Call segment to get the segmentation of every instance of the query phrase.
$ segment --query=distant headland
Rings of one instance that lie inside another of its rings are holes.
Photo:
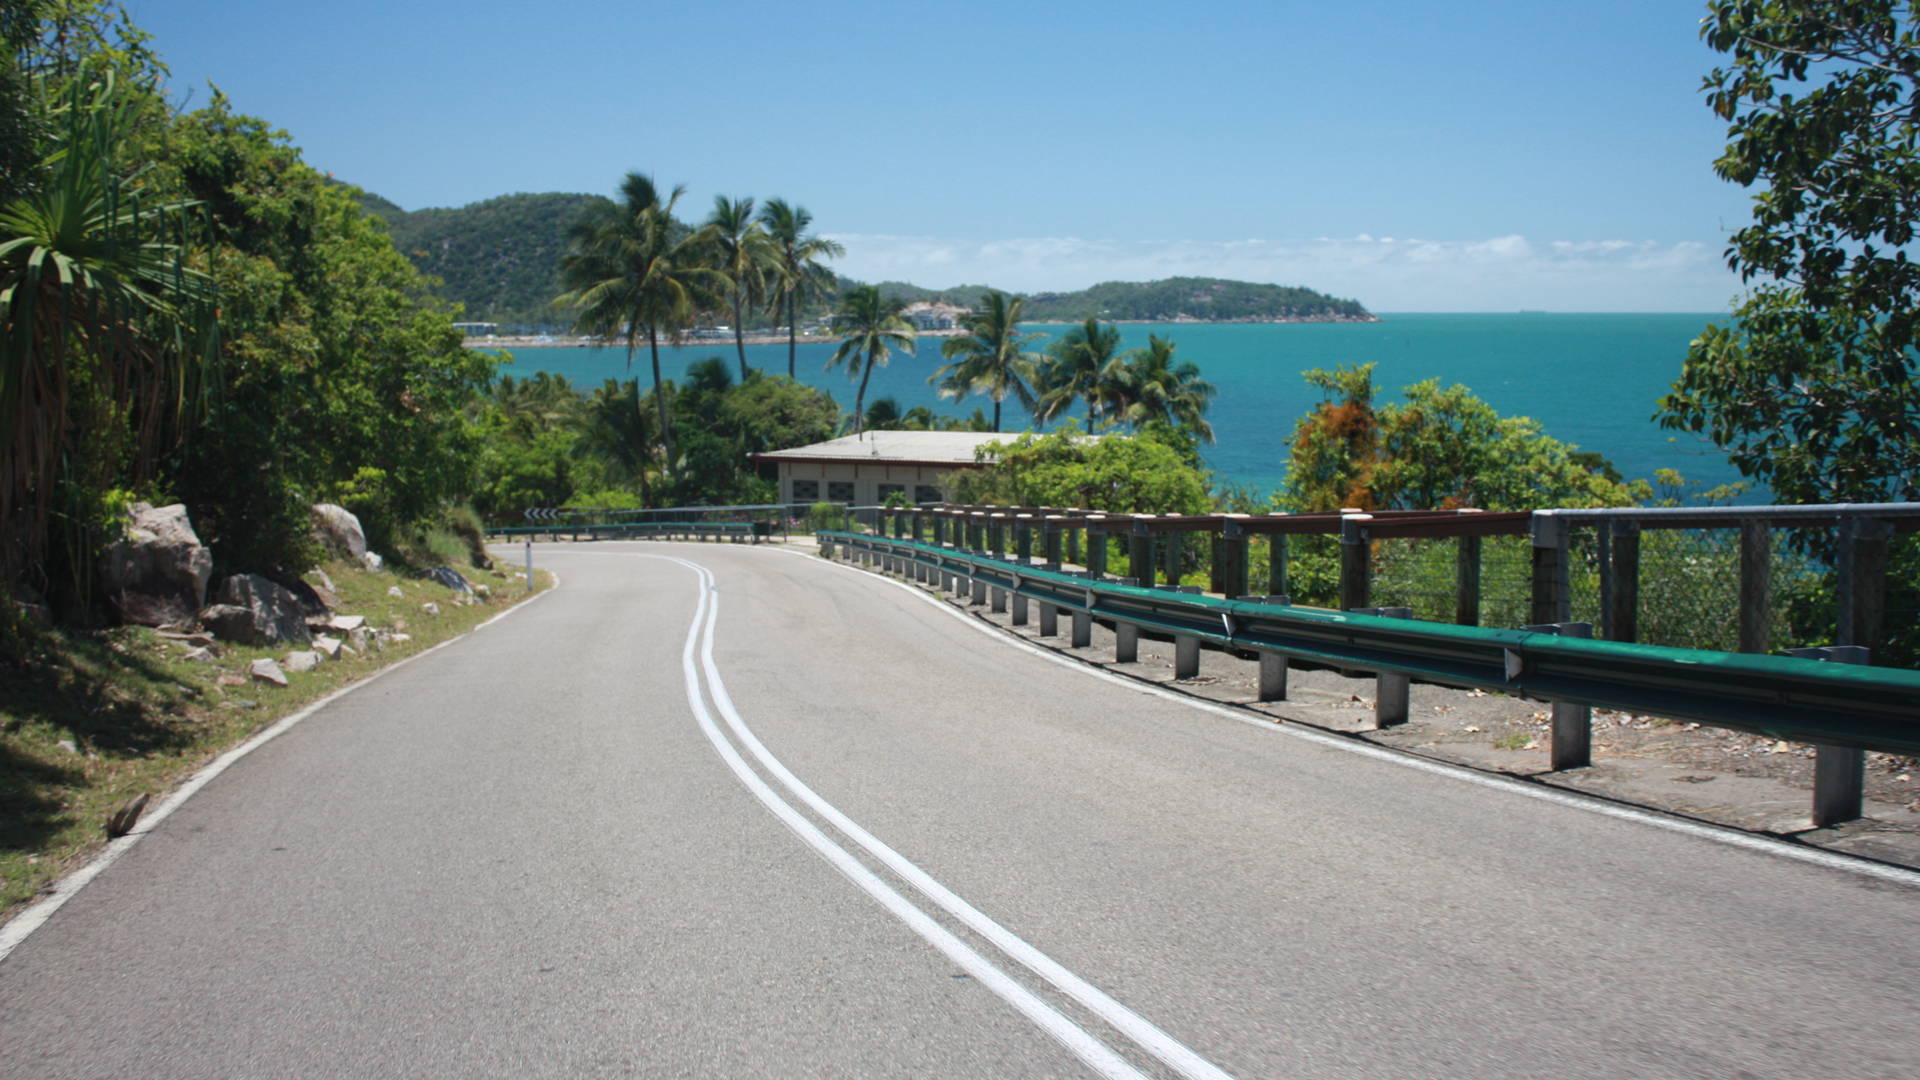
[[[463,321],[494,327],[525,345],[554,344],[565,318],[549,305],[562,290],[556,273],[569,227],[605,199],[595,195],[556,193],[506,195],[458,208],[408,211],[374,194],[361,194],[362,207],[385,221],[396,245],[420,270],[438,279],[437,294],[464,307]],[[1380,321],[1357,300],[1336,298],[1308,288],[1203,277],[1176,277],[1150,282],[1104,282],[1079,291],[1004,292],[1023,297],[1025,322],[1076,322],[1091,317],[1114,323],[1304,323]],[[964,285],[936,290],[897,280],[877,283],[882,294],[915,305],[970,309],[990,286]],[[835,296],[818,296],[798,314],[801,327],[817,321],[833,308]],[[764,318],[748,318],[749,333],[766,334],[774,329]],[[834,294],[864,283],[836,275]],[[923,334],[942,330],[937,317],[919,328]]]

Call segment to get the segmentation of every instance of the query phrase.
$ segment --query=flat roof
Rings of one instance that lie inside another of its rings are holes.
[[[754,455],[761,460],[788,461],[893,463],[954,466],[975,464],[977,448],[989,442],[1014,440],[1020,433],[1002,432],[878,430],[804,446]]]

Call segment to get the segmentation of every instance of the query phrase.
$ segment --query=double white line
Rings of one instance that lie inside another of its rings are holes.
[[[994,992],[1098,1073],[1113,1080],[1146,1080],[1148,1076],[1074,1021],[1044,1001],[893,888],[804,815],[751,768],[720,729],[702,694],[702,673],[706,693],[736,740],[784,790],[947,914],[1124,1035],[1146,1053],[1188,1080],[1233,1080],[1224,1071],[995,922],[852,821],[799,780],[757,739],[733,705],[712,655],[720,596],[711,570],[679,557],[646,555],[679,564],[695,572],[699,580],[699,602],[683,648],[682,665],[688,703],[707,738],[734,774],[765,807],[838,870],[982,985]]]

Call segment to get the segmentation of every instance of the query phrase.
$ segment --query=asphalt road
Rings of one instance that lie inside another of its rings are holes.
[[[1920,1064],[1920,889],[1534,798],[1234,719],[1045,659],[888,581],[782,551],[720,545],[604,544],[538,550],[563,588],[492,626],[343,697],[217,777],[0,962],[0,1077],[20,1077],[1336,1077],[1912,1077]]]

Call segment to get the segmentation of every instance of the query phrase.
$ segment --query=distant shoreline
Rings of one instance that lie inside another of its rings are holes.
[[[1234,319],[1175,318],[1171,319],[1104,319],[1100,321],[1116,324],[1135,325],[1189,325],[1347,323],[1377,323],[1383,321],[1377,316],[1369,314],[1365,316],[1297,317],[1253,317]],[[539,348],[624,347],[620,342],[608,342],[586,337],[549,335],[529,336],[500,335],[466,338],[464,344],[470,348],[526,349]],[[731,335],[723,337],[699,337],[661,344],[679,348],[709,346],[717,348],[734,346],[736,340]],[[784,345],[789,340],[786,334],[746,333],[743,339],[745,345]],[[916,330],[916,338],[939,338],[959,336],[967,332],[961,329]],[[841,340],[828,335],[802,333],[794,339],[797,344],[827,343]],[[1028,325],[1072,325],[1072,321],[1058,323],[1036,321]]]

